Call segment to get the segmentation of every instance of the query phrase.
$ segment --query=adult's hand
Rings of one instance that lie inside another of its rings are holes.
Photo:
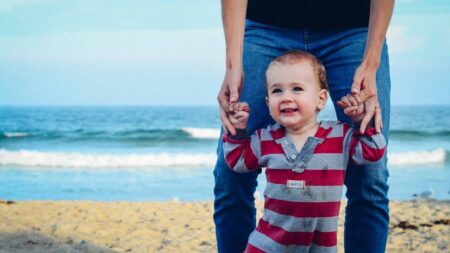
[[[361,122],[360,128],[360,132],[364,133],[373,116],[374,118],[374,126],[377,133],[380,133],[383,127],[381,110],[378,101],[376,83],[376,72],[379,65],[369,66],[363,63],[357,69],[354,76],[352,85],[351,92],[358,101],[359,102],[364,102],[365,106],[365,114]]]
[[[235,129],[229,120],[228,115],[232,113],[234,104],[238,101],[244,77],[244,74],[242,69],[233,70],[227,69],[222,86],[217,97],[220,109],[220,118],[223,127],[225,131],[231,133],[232,135],[236,135],[236,131]]]

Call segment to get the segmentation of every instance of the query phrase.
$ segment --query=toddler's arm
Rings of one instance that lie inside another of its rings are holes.
[[[344,142],[344,154],[348,154],[349,162],[362,165],[376,162],[382,158],[386,150],[386,142],[384,137],[381,132],[378,134],[373,126],[366,129],[363,134],[359,131],[350,127],[351,126],[346,125],[347,130],[345,135]]]
[[[236,129],[236,135],[232,135],[229,133],[224,134],[222,138],[223,142],[223,147],[225,159],[230,168],[236,172],[248,172],[256,170],[260,168],[259,164],[260,152],[260,140],[258,131],[249,137],[247,134],[247,123],[249,115],[249,108],[247,103],[240,103],[235,103],[233,114],[230,114],[230,121]]]
[[[344,149],[349,158],[350,162],[358,164],[366,164],[376,162],[382,158],[386,149],[386,143],[384,137],[381,133],[376,131],[373,127],[373,118],[367,127],[369,128],[363,131],[354,129],[347,126],[346,127],[348,131],[344,140]],[[337,104],[343,109],[345,114],[351,118],[357,129],[359,129],[361,121],[364,117],[365,113],[365,108],[358,95],[353,94],[349,94],[340,99]]]

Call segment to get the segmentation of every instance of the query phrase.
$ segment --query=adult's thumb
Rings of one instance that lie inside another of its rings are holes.
[[[239,99],[239,93],[237,89],[233,89],[231,90],[230,91],[230,103],[236,103]]]
[[[351,91],[352,94],[359,94],[361,89],[361,82],[362,82],[359,78],[355,78],[352,84]]]

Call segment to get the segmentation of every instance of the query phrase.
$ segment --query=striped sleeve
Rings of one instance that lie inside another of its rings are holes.
[[[261,148],[260,134],[260,130],[259,130],[249,137],[245,134],[240,134],[236,139],[236,136],[231,136],[225,133],[222,138],[223,142],[224,157],[228,165],[233,171],[241,173],[249,172],[257,170],[260,168],[259,162],[261,155],[260,146]]]
[[[386,150],[386,142],[384,136],[380,133],[376,133],[375,128],[368,128],[363,135],[358,131],[354,129],[349,127],[345,127],[344,151],[348,158],[348,161],[351,163],[362,165],[376,162],[382,158]]]

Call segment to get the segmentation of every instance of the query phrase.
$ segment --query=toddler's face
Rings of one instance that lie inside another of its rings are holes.
[[[267,94],[266,101],[272,118],[281,125],[287,128],[295,130],[304,125],[316,122],[317,113],[324,107],[327,98],[327,94],[326,90],[321,89],[319,81],[314,73],[313,67],[308,61],[304,61],[294,64],[280,64],[282,63],[273,64],[268,71],[266,79],[267,83]]]

